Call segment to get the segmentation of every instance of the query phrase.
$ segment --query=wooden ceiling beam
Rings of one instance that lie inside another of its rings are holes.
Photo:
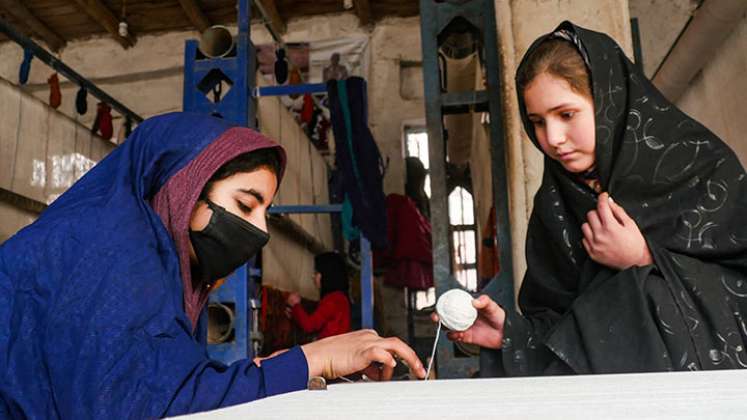
[[[31,32],[43,40],[52,51],[56,52],[60,49],[65,46],[66,42],[62,37],[58,35],[37,18],[33,14],[31,11],[18,0],[0,0],[0,6],[3,8],[17,20],[24,23],[28,27]]]
[[[280,14],[277,7],[275,0],[255,0],[255,5],[259,8],[261,13],[266,14],[266,18],[269,20],[269,24],[278,35],[287,33],[287,24]]]
[[[355,14],[358,16],[361,26],[364,26],[369,24],[371,20],[370,5],[369,0],[354,0],[354,4]]]
[[[212,25],[206,15],[204,14],[195,0],[179,0],[180,5],[193,26],[198,29],[198,31],[202,33]]]
[[[99,0],[75,0],[79,7],[96,22],[109,32],[116,41],[121,44],[124,49],[132,46],[135,44],[136,40],[131,30],[127,37],[121,37],[118,32],[119,19]]]

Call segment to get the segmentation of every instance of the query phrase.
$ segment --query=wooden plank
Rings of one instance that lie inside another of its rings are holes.
[[[370,5],[368,0],[354,0],[354,6],[355,12],[359,19],[361,25],[364,26],[369,24],[371,20]]]
[[[192,23],[201,33],[211,26],[210,22],[198,5],[195,0],[179,0],[180,5],[189,19]]]
[[[66,44],[66,41],[42,22],[25,6],[19,0],[0,0],[0,7],[4,8],[7,12],[26,25],[31,31],[45,42],[51,50],[56,52]]]
[[[130,32],[127,37],[121,37],[118,33],[118,29],[119,19],[99,0],[75,0],[79,7],[107,31],[112,35],[115,40],[121,44],[123,48],[127,48],[133,46],[136,41],[135,37],[130,30]]]
[[[275,0],[255,0],[256,4],[262,7],[267,15],[268,20],[269,19],[269,23],[277,34],[284,34],[287,30],[287,26],[286,22],[280,14],[277,7]]]

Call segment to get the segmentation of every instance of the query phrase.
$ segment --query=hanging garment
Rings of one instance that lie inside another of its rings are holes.
[[[274,64],[274,73],[277,85],[281,85],[287,81],[288,75],[288,62],[287,62],[285,49],[279,48],[276,52],[276,60]]]
[[[406,196],[398,194],[391,194],[386,197],[388,249],[380,252],[376,252],[374,261],[377,271],[384,271],[384,282],[390,286],[405,287],[415,290],[426,290],[433,286],[433,266],[430,222],[421,213],[412,199]]]
[[[100,101],[97,105],[97,113],[92,130],[92,132],[96,133],[98,132],[103,139],[107,140],[111,139],[113,132],[113,123],[111,113],[111,107],[107,104]]]
[[[350,199],[353,209],[353,224],[358,227],[375,248],[385,248],[387,243],[386,236],[386,207],[383,186],[384,165],[378,148],[368,126],[366,81],[359,77],[351,77],[342,81],[330,80],[327,84],[335,143],[336,159],[336,166],[342,173],[345,195]]]
[[[76,107],[76,110],[78,114],[82,115],[86,114],[87,110],[87,92],[86,88],[81,86],[76,95],[76,99],[75,103]]]
[[[311,123],[312,118],[314,110],[314,105],[313,100],[310,93],[305,93],[303,99],[303,104],[300,116],[301,122],[307,125]]]
[[[61,102],[61,95],[60,84],[59,79],[57,73],[53,73],[48,79],[48,83],[50,88],[49,104],[52,108],[56,109],[60,106]]]
[[[732,150],[711,132],[668,102],[609,36],[564,22],[552,33],[538,39],[529,49],[530,53],[547,37],[561,37],[575,44],[587,63],[593,84],[596,132],[596,163],[602,188],[635,220],[647,242],[655,264],[618,271],[593,262],[582,245],[581,225],[586,221],[586,213],[596,207],[597,192],[561,167],[560,163],[546,156],[543,181],[536,195],[527,233],[527,272],[518,297],[522,313],[507,312],[503,346],[503,364],[510,374],[635,372],[739,368],[747,367],[747,225],[743,216],[747,211],[747,181],[744,170]],[[526,132],[539,149],[538,142],[520,94],[520,109]]]
[[[19,85],[25,85],[28,81],[31,65],[32,60],[34,56],[32,51],[28,49],[24,49],[24,53],[22,62],[19,68]]]
[[[236,156],[262,148],[277,148],[285,166],[285,155],[277,144],[251,129],[232,126],[224,120],[198,114],[174,113],[146,119],[127,141],[114,150],[49,206],[39,218],[0,246],[0,376],[0,418],[156,418],[219,408],[280,393],[304,389],[308,378],[307,363],[300,347],[256,366],[248,359],[227,365],[208,359],[205,334],[195,329],[199,315],[204,326],[208,291],[203,287],[193,288],[190,271],[188,229],[191,213],[206,182],[217,169]]]

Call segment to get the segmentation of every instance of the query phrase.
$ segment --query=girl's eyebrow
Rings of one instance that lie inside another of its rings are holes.
[[[575,105],[571,103],[563,103],[558,105],[557,105],[547,111],[548,113],[551,112],[567,107],[574,107]],[[539,115],[532,113],[528,113],[527,116],[530,117],[534,116],[538,117]]]
[[[264,195],[263,197],[262,193],[254,189],[239,189],[240,192],[253,196],[260,204],[264,204],[265,202]]]

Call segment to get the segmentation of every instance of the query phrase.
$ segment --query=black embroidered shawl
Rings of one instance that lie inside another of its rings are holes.
[[[526,249],[528,269],[518,299],[523,314],[508,314],[503,349],[504,368],[513,375],[567,373],[599,373],[738,368],[747,367],[745,316],[747,312],[747,182],[744,169],[731,149],[712,133],[671,104],[629,60],[611,37],[564,22],[552,33],[538,39],[529,50],[548,37],[561,36],[576,45],[590,69],[595,111],[596,139],[596,162],[603,191],[608,191],[638,224],[654,257],[655,265],[618,271],[593,262],[583,248],[581,228],[588,211],[596,207],[596,193],[547,156],[542,184],[536,195],[528,230]],[[519,102],[525,129],[534,143],[538,145],[520,93]]]

